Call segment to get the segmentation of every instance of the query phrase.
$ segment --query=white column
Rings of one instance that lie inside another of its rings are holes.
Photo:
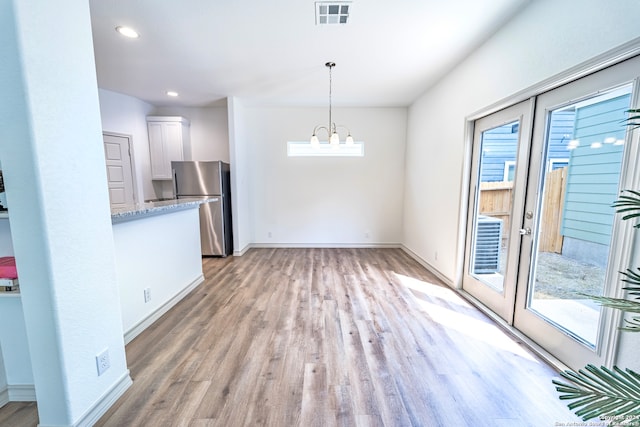
[[[233,97],[227,98],[228,110],[229,144],[231,176],[232,212],[233,224],[234,253],[238,254],[247,249],[253,240],[250,216],[251,208],[249,182],[250,164],[246,138],[244,134],[244,110],[240,99]]]
[[[7,191],[15,253],[20,279],[23,304],[41,426],[64,426],[87,422],[100,408],[104,396],[117,397],[130,383],[125,357],[115,268],[113,239],[111,226],[88,0],[2,0],[0,6],[0,152]],[[109,352],[111,367],[101,376],[97,375],[96,356],[106,348]]]

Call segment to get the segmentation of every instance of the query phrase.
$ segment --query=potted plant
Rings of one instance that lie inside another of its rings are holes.
[[[614,425],[640,426],[640,375],[630,369],[623,369],[615,366],[611,369],[601,366],[588,365],[576,372],[568,370],[560,373],[568,382],[554,380],[553,383],[560,394],[559,399],[571,401],[567,406],[585,421],[596,418]],[[585,295],[604,306],[630,313],[620,330],[631,332],[640,332],[640,266],[634,270],[630,268],[621,273],[626,284],[623,289],[627,291],[627,298],[614,298],[590,295]],[[618,199],[612,204],[617,213],[623,214],[622,220],[640,219],[640,191],[632,190],[624,190]],[[627,110],[629,117],[623,122],[633,129],[640,127],[640,109]],[[633,227],[640,228],[640,222]]]

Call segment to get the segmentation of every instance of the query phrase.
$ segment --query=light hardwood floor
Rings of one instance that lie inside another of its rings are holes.
[[[558,375],[456,294],[399,249],[252,249],[242,257],[204,259],[205,282],[125,348],[134,384],[100,420],[99,426],[402,426],[553,426],[578,421],[560,401],[550,381]],[[35,426],[35,405],[11,403],[0,410],[0,425]]]

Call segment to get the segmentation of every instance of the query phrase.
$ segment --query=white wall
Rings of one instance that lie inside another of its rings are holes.
[[[16,386],[22,388],[22,398],[19,400],[24,400],[25,393],[28,395],[26,400],[35,400],[34,385],[34,380],[28,343],[21,298],[17,295],[12,295],[8,296],[0,296],[0,323],[7,326],[0,329],[0,341],[2,354],[0,357],[0,361],[4,360],[4,364],[6,375],[6,383],[9,387],[11,400],[17,400],[12,389]],[[2,388],[2,384],[0,380],[0,391]]]
[[[640,27],[637,22],[640,11],[640,3],[634,0],[621,0],[614,3],[601,0],[540,0],[531,3],[526,9],[436,85],[417,99],[409,111],[404,213],[404,244],[453,283],[457,282],[459,270],[457,249],[462,248],[458,227],[459,223],[461,180],[463,166],[465,117],[618,46],[640,36]],[[637,355],[640,348],[637,337],[623,333],[619,362],[636,369],[639,363]]]
[[[253,232],[253,242],[259,245],[371,245],[400,244],[402,237],[403,176],[407,112],[406,108],[334,108],[336,123],[348,125],[355,139],[365,143],[365,157],[287,157],[287,141],[305,141],[309,139],[315,125],[325,122],[327,108],[288,108],[244,107],[243,130],[249,152],[247,158],[251,172],[249,185],[251,194],[251,220]]]
[[[136,173],[135,179],[140,201],[157,198],[151,179],[149,149],[146,116],[150,115],[154,107],[151,105],[136,98],[107,90],[100,89],[99,94],[101,118],[103,131],[130,135],[132,140]]]
[[[7,380],[4,366],[4,362],[2,354],[2,345],[0,341],[0,407],[4,406],[5,404],[9,402],[9,399],[7,387]]]
[[[122,310],[122,326],[128,341],[131,337],[132,330],[144,322],[157,311],[166,308],[167,303],[190,286],[203,281],[199,227],[199,208],[194,208],[113,224],[113,233],[116,252],[116,262],[119,292]],[[146,288],[150,288],[151,300],[145,303],[144,292]]]
[[[87,0],[63,0],[54,4],[23,1],[0,2],[0,80],[0,154],[11,213],[11,228],[17,265],[20,273],[21,297],[38,404],[40,425],[75,425],[96,415],[102,398],[117,398],[130,383],[124,351],[107,188],[89,10]],[[97,373],[95,356],[105,349],[109,349],[111,368],[100,377]]]
[[[457,280],[458,265],[457,260],[461,181],[463,165],[465,117],[488,106],[628,41],[640,35],[637,18],[640,14],[640,3],[634,0],[623,0],[612,3],[601,0],[568,0],[564,1],[540,0],[531,4],[434,87],[418,98],[409,111],[404,211],[404,244],[453,283]]]
[[[229,150],[229,139],[227,106],[221,107],[201,107],[197,108],[177,107],[157,107],[153,110],[152,115],[181,116],[187,118],[190,122],[190,136],[192,159],[187,160],[209,161],[214,160],[230,161]]]

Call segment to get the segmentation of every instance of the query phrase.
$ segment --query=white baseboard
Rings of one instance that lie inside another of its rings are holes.
[[[92,427],[124,393],[132,384],[132,381],[128,369],[113,385],[113,386],[102,395],[91,408],[88,409],[80,419],[72,424],[72,427]],[[44,424],[39,424],[38,427],[60,427],[58,426],[48,426]]]
[[[0,408],[10,402],[32,402],[36,401],[35,386],[30,384],[24,385],[8,385],[3,387],[0,391]]]
[[[254,243],[249,245],[252,248],[401,248],[401,244],[397,243]]]
[[[233,256],[242,256],[252,247],[250,243],[243,248],[244,249],[238,250],[234,250]]]
[[[425,268],[435,275],[439,279],[448,286],[455,289],[455,286],[452,280],[446,276],[435,267],[425,260],[423,259],[411,250],[405,246],[401,244],[401,249]]]
[[[0,408],[7,404],[10,401],[9,398],[8,388],[5,386],[0,389]]]
[[[35,385],[31,384],[23,384],[19,385],[7,385],[9,401],[13,401],[30,402],[36,401]]]
[[[128,369],[115,384],[90,408],[86,411],[84,416],[78,421],[71,426],[75,427],[89,427],[94,425],[100,418],[132,384]],[[34,385],[9,385],[0,390],[0,408],[10,402],[36,402],[36,395]],[[38,427],[61,427],[43,424],[38,424]]]
[[[126,345],[137,336],[185,297],[185,296],[199,285],[204,282],[204,277],[202,273],[199,276],[172,298],[162,305],[124,333],[124,341]]]

